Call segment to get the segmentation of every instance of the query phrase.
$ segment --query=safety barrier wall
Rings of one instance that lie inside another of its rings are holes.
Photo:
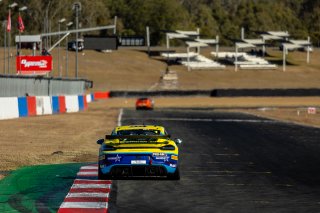
[[[99,92],[90,94],[82,95],[77,95],[55,96],[35,96],[13,97],[0,97],[0,120],[7,119],[40,115],[46,115],[55,114],[76,112],[86,110],[88,107],[88,103],[92,103],[95,99],[104,99],[109,98],[109,92]]]
[[[18,118],[19,116],[18,99],[16,98],[8,97],[2,98],[4,97],[0,97],[0,119],[7,119]]]
[[[110,97],[110,92],[95,92],[94,95],[94,99],[105,99]]]
[[[65,96],[65,100],[66,110],[67,113],[74,112],[75,112],[79,111],[79,105],[78,96]]]
[[[152,91],[112,91],[109,93],[109,97],[141,97],[164,96],[172,96],[172,97],[176,96],[180,97],[187,96],[195,96],[218,97],[300,97],[304,96],[308,97],[315,96],[320,96],[320,89],[316,88],[302,89],[297,89],[291,88],[293,89],[225,89],[203,90],[174,90]]]

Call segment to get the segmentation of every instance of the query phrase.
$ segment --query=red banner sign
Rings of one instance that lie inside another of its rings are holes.
[[[22,74],[35,74],[39,75],[48,73],[48,72],[52,71],[52,56],[17,56],[16,61],[16,65],[17,73]]]

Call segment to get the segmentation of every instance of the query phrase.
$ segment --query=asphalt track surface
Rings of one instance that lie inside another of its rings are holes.
[[[269,212],[320,212],[320,174],[319,170],[320,160],[320,129],[302,126],[270,120],[239,113],[225,113],[212,111],[188,110],[170,110],[138,111],[125,109],[122,116],[122,124],[152,124],[165,126],[172,136],[184,139],[179,156],[181,181],[151,180],[114,180],[109,202],[109,212],[125,213],[134,212],[160,212]]]

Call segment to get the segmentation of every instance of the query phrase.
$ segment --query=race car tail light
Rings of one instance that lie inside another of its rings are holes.
[[[176,155],[171,155],[171,159],[174,160],[178,160],[178,156]]]
[[[164,150],[175,150],[175,147],[172,145],[165,145],[167,146],[163,146],[159,149]]]

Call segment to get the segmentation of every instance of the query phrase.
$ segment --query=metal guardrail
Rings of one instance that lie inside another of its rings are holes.
[[[93,82],[85,79],[67,79],[63,78],[43,77],[26,76],[6,75],[0,75],[0,97],[19,97],[28,95],[33,96],[44,96],[67,95],[75,95],[84,94],[85,90],[93,87]]]

